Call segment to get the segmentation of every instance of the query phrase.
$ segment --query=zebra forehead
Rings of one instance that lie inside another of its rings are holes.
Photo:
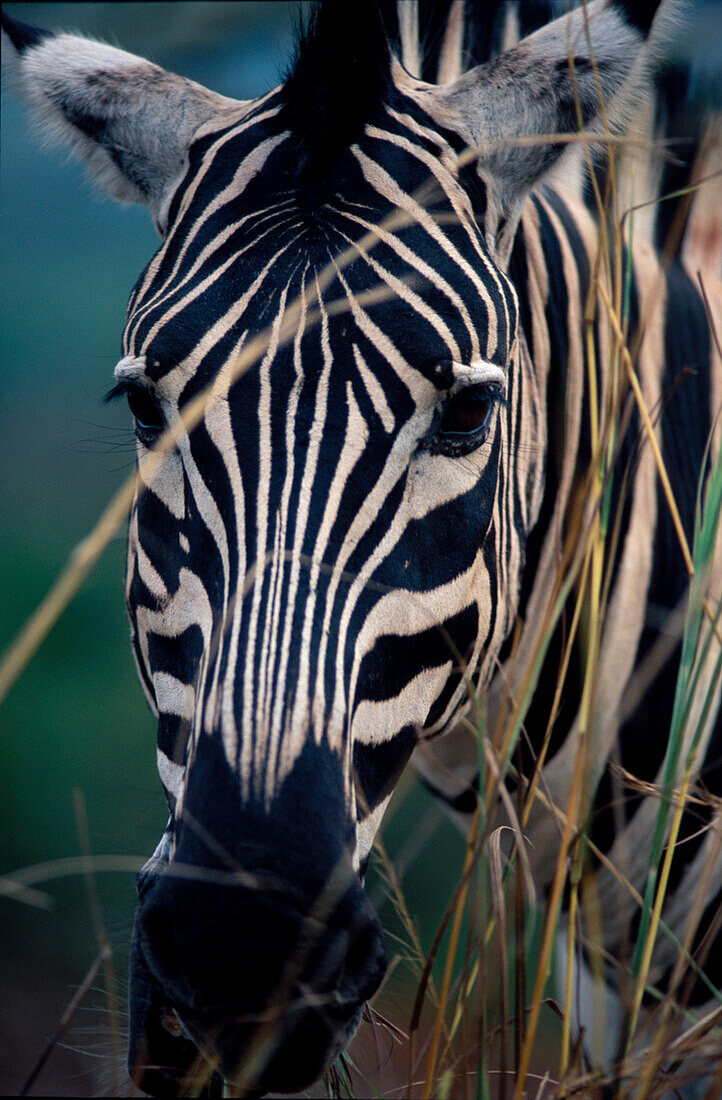
[[[412,353],[418,340],[418,319],[428,320],[438,344],[438,356],[466,363],[479,358],[505,363],[514,337],[517,313],[513,287],[491,261],[479,230],[463,204],[463,193],[453,179],[431,177],[439,198],[431,213],[418,201],[413,190],[430,180],[429,165],[390,140],[383,142],[385,155],[411,160],[409,185],[405,189],[376,161],[372,173],[362,143],[347,151],[339,193],[320,210],[308,212],[293,187],[284,188],[284,166],[294,150],[282,139],[256,172],[239,183],[223,152],[215,172],[211,150],[202,161],[202,186],[190,173],[184,186],[191,196],[132,295],[123,344],[130,358],[146,354],[150,376],[159,377],[166,371],[156,368],[149,353],[168,345],[170,367],[185,359],[195,371],[208,352],[207,368],[214,370],[230,351],[219,338],[259,333],[271,325],[282,296],[287,309],[305,295],[309,310],[316,310],[317,277],[323,285],[323,300],[333,306],[329,323],[333,331],[363,328],[369,316]],[[351,308],[351,301],[367,292],[377,297],[363,309]],[[243,148],[252,135],[243,135],[239,156],[243,165]],[[377,128],[368,142],[380,144]]]

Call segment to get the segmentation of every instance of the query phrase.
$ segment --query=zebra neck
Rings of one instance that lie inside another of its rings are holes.
[[[530,704],[518,760],[527,776],[534,769],[554,705],[554,689],[568,622],[554,628],[552,615],[566,571],[560,568],[568,552],[569,538],[575,530],[577,546],[580,524],[589,523],[590,515],[579,512],[578,502],[592,458],[589,388],[590,383],[585,354],[584,313],[598,238],[597,229],[582,203],[545,188],[528,201],[510,262],[510,274],[519,293],[522,358],[524,346],[532,369],[525,374],[525,404],[534,408],[537,428],[528,459],[543,466],[543,488],[528,519],[524,565],[517,604],[517,625],[500,654],[501,671],[491,683],[487,699],[487,723],[491,737],[499,736],[516,702],[528,687],[528,674],[545,644],[553,655],[545,663]],[[577,653],[570,664],[568,694],[573,703],[557,723],[554,736],[563,741],[577,717]],[[606,390],[602,364],[605,357],[598,349],[595,384],[599,393]]]

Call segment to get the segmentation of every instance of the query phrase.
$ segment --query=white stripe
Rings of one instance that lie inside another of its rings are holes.
[[[233,498],[236,540],[238,548],[237,573],[238,587],[229,610],[233,621],[224,624],[224,629],[229,633],[227,671],[221,690],[221,733],[224,747],[229,763],[234,763],[237,746],[237,735],[234,704],[234,688],[242,610],[241,592],[247,568],[245,537],[245,500],[228,399],[219,399],[208,406],[204,415],[204,421],[210,437],[216,446],[226,465]],[[221,384],[228,383],[245,342],[247,333],[243,333],[225,364],[221,367],[218,376]],[[218,669],[220,665],[221,654],[219,649]]]
[[[437,84],[446,85],[455,82],[462,75],[463,55],[464,20],[464,0],[452,0],[441,50],[437,75]]]
[[[421,77],[421,62],[419,42],[418,0],[403,0],[400,4],[397,0],[397,9],[399,25],[401,48],[401,61],[409,74],[417,78]]]
[[[419,723],[428,712],[445,685],[455,663],[452,659],[441,665],[423,670],[410,680],[396,696],[381,702],[361,700],[354,709],[351,742],[367,745],[379,745],[390,739],[409,723],[409,717],[414,716]]]
[[[287,538],[289,504],[295,473],[295,431],[299,397],[303,385],[304,377],[301,352],[301,344],[306,332],[307,305],[306,300],[306,269],[303,274],[300,295],[300,313],[298,326],[293,345],[293,358],[295,377],[289,400],[286,428],[286,444],[287,470],[281,498],[279,525],[281,533],[280,543],[285,559],[285,549]],[[274,641],[274,668],[276,663],[275,654],[276,638],[281,639],[280,654],[278,665],[277,684],[285,684],[287,680],[288,661],[290,654],[290,645],[284,629],[283,637],[279,618],[280,606],[274,609],[273,629]],[[282,723],[285,719],[284,710],[284,692],[277,689],[269,730],[269,737],[278,741],[282,736]],[[292,555],[292,560],[296,561],[296,555]]]
[[[162,671],[155,671],[153,675],[153,683],[159,711],[165,714],[176,716],[191,721],[193,717],[195,708],[195,692],[192,685],[187,685],[170,674]]]
[[[299,678],[299,685],[296,697],[296,719],[301,716],[303,706],[308,706],[309,688],[309,658],[313,626],[316,615],[316,596],[321,564],[325,557],[332,528],[336,520],[342,495],[366,447],[369,435],[368,428],[355,399],[351,384],[347,381],[347,396],[348,418],[345,439],[329,490],[322,520],[314,547],[310,573],[309,594],[307,601],[302,634],[303,676]],[[324,676],[324,663],[319,661],[313,695],[314,703],[312,716],[315,740],[319,744],[324,734],[324,708],[321,701],[325,699]]]
[[[249,568],[253,571],[252,594],[247,646],[244,654],[245,664],[243,679],[243,736],[241,746],[241,775],[244,786],[244,796],[249,798],[248,778],[251,774],[253,757],[257,755],[256,750],[257,731],[255,719],[260,701],[255,698],[254,666],[259,617],[260,602],[266,565],[265,559],[267,542],[268,500],[270,465],[270,390],[269,369],[277,352],[283,314],[289,283],[282,288],[278,310],[273,323],[267,350],[259,368],[260,395],[258,416],[259,420],[259,481],[256,503],[256,533],[255,560]]]
[[[168,791],[179,801],[181,796],[185,768],[172,761],[158,748],[157,751],[157,766],[160,777],[164,787]]]
[[[391,434],[395,425],[395,417],[389,406],[383,389],[375,375],[368,366],[357,344],[353,343],[354,358],[362,380],[374,408],[381,421],[386,432]]]
[[[316,391],[313,421],[310,429],[306,463],[296,506],[296,523],[284,627],[281,666],[285,674],[279,682],[285,685],[292,638],[293,619],[297,603],[301,569],[308,568],[302,561],[302,550],[306,534],[313,488],[328,410],[328,386],[332,362],[332,357],[328,335],[328,317],[316,283],[317,298],[321,324],[320,339],[323,364]],[[273,740],[275,770],[288,770],[303,744],[294,746],[288,732],[283,730],[284,713],[283,700],[284,688],[280,687],[274,709]],[[301,645],[296,698],[306,710],[299,715],[296,710],[289,728],[294,732],[306,733],[308,727],[308,654]],[[277,759],[279,745],[284,759]]]

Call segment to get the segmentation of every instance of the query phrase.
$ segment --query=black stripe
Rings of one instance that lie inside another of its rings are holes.
[[[359,793],[357,818],[362,822],[393,790],[417,743],[417,735],[413,726],[406,726],[392,737],[380,743],[365,744],[355,740],[353,748],[353,766]]]

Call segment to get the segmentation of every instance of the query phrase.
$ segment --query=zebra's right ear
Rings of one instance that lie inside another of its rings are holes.
[[[428,100],[442,110],[445,123],[460,133],[476,156],[479,172],[486,184],[487,198],[485,229],[489,246],[502,263],[508,256],[516,227],[526,196],[556,163],[566,148],[563,139],[581,129],[622,133],[651,92],[650,73],[665,49],[673,28],[675,0],[664,5],[664,12],[657,16],[657,0],[582,0],[582,5],[551,22],[493,60],[469,70],[453,84],[427,91]],[[552,135],[561,135],[562,141],[554,141]]]
[[[2,13],[3,62],[22,97],[32,105],[38,119],[50,136],[70,144],[84,159],[98,182],[113,198],[148,206],[161,233],[171,196],[185,170],[189,145],[198,128],[217,114],[237,110],[243,104],[217,94],[192,81],[169,72],[145,60],[111,46],[67,34],[56,34],[20,23]]]

